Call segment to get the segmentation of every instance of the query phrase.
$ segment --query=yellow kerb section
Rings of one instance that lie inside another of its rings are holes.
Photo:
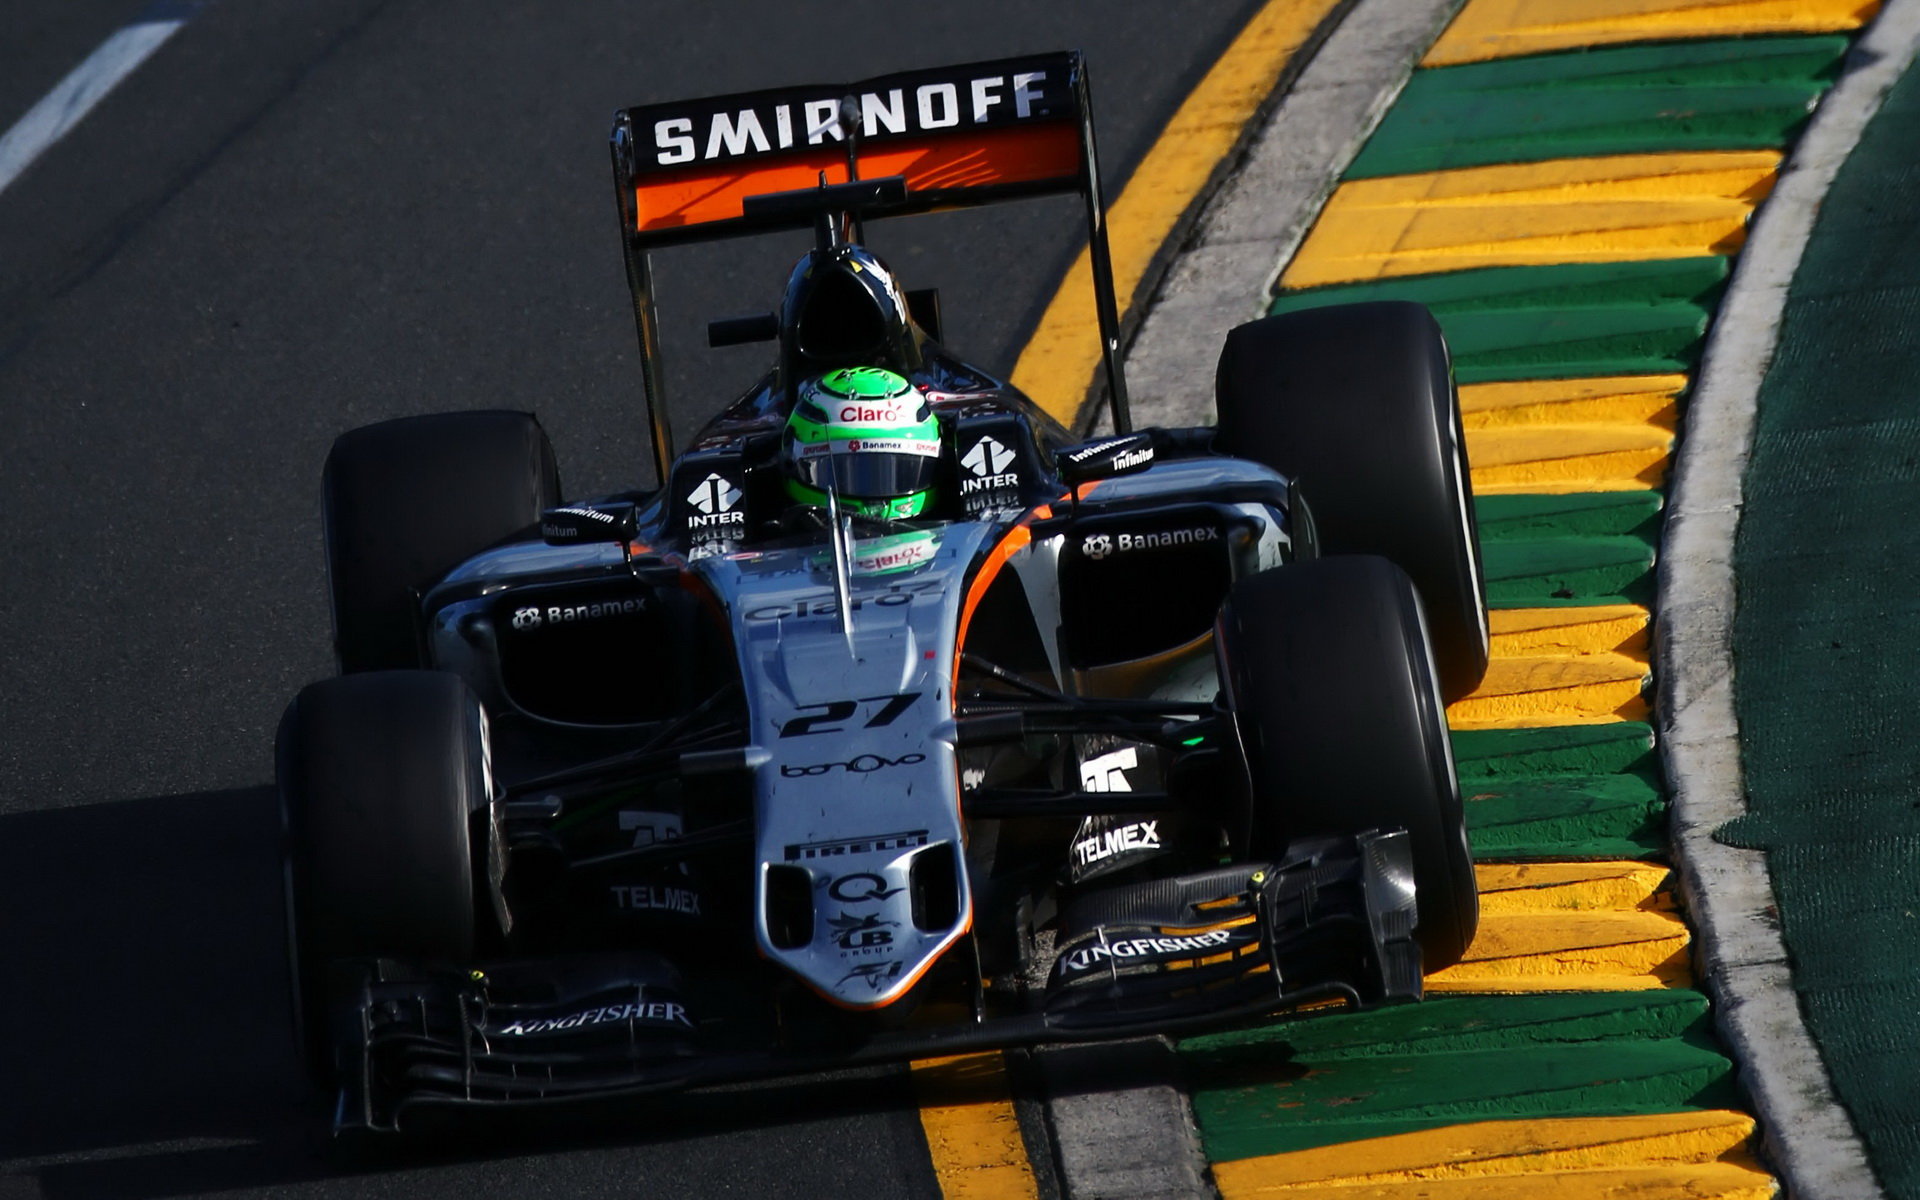
[[[1646,260],[1730,254],[1741,244],[1748,215],[1771,188],[1781,155],[1770,151],[1620,155],[1462,169],[1346,182],[1337,189],[1280,281],[1288,289],[1475,268]]]
[[[1696,1200],[1762,1200],[1774,1194],[1774,1183],[1747,1151],[1755,1123],[1741,1113],[1710,1111],[1595,1118],[1565,1118],[1479,1122],[1212,1165],[1216,1183],[1224,1199],[1335,1197],[1345,1200],[1430,1200],[1551,1196],[1558,1200],[1622,1200],[1629,1197],[1687,1197]]]
[[[1501,993],[1543,991],[1620,991],[1689,986],[1691,979],[1687,958],[1689,935],[1667,891],[1668,869],[1637,862],[1591,862],[1583,863],[1485,864],[1475,867],[1483,911],[1478,932],[1463,961],[1426,979],[1428,992]]]
[[[1689,382],[1683,374],[1465,385],[1459,391],[1475,494],[1583,492],[1654,489],[1663,486],[1674,435],[1678,398]]]
[[[946,1200],[1037,1200],[1039,1193],[1011,1099],[1002,1056],[996,1052],[915,1061],[912,1074],[933,1166]]]
[[[1470,0],[1422,62],[1422,66],[1440,66],[1628,42],[1852,30],[1865,24],[1879,8],[1876,0]]]
[[[1449,725],[1455,729],[1536,727],[1645,719],[1647,712],[1643,689],[1650,672],[1646,631],[1651,618],[1647,609],[1634,605],[1498,610],[1491,612],[1491,660],[1486,678],[1474,693],[1448,707]]]
[[[1338,5],[1338,0],[1272,0],[1259,11],[1177,111],[1108,209],[1107,220],[1117,304],[1123,315],[1131,305],[1150,262],[1241,135],[1243,128],[1271,93],[1290,62]],[[1084,247],[1049,304],[1013,370],[1011,381],[1059,421],[1073,422],[1100,363],[1100,341],[1093,303],[1091,259]]]

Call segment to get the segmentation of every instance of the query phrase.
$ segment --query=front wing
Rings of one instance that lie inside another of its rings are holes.
[[[973,1017],[887,1029],[841,1026],[839,1036],[777,1037],[774,1025],[715,1005],[707,1012],[671,961],[644,951],[467,969],[414,967],[389,960],[339,964],[332,1017],[341,1087],[337,1126],[391,1132],[411,1108],[500,1107],[638,1094],[996,1048],[1186,1031],[1249,1019],[1319,1000],[1361,1006],[1418,999],[1422,993],[1409,836],[1397,830],[1301,842],[1277,863],[1249,863],[1086,894],[1062,913],[1057,955],[1047,984],[1016,1011],[995,1012],[976,988]]]

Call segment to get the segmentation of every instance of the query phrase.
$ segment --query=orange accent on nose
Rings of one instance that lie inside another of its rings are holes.
[[[1041,505],[1029,512],[994,546],[968,590],[960,615],[954,657],[954,677],[956,694],[961,655],[973,614],[987,590],[1011,556],[1031,544],[1032,536],[1029,526],[1031,522],[1051,515],[1051,505]]]

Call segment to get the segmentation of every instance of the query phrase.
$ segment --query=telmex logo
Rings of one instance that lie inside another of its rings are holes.
[[[856,95],[860,136],[870,138],[882,134],[907,134],[1001,123],[1010,115],[1018,121],[1046,113],[1044,90],[1050,73],[1039,70],[890,88]],[[653,122],[654,162],[663,166],[738,157],[845,139],[838,96],[748,106],[696,117],[664,117]]]

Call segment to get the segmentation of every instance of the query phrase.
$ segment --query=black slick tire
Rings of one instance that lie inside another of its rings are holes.
[[[343,672],[424,667],[418,616],[418,597],[460,562],[534,524],[543,510],[560,504],[560,477],[549,438],[530,413],[481,411],[402,418],[349,431],[334,442],[323,472],[323,513],[336,651]]]
[[[1216,379],[1219,449],[1261,463],[1297,480],[1314,519],[1322,554],[1377,554],[1395,562],[1412,577],[1426,606],[1444,697],[1450,701],[1470,694],[1485,674],[1489,647],[1484,586],[1464,441],[1447,348],[1439,327],[1424,306],[1398,300],[1308,309],[1265,318],[1232,329],[1222,349]]]
[[[1381,557],[1355,556],[1314,560],[1273,569],[1236,581],[1220,614],[1217,643],[1222,679],[1246,761],[1251,791],[1250,858],[1277,856],[1293,838],[1402,827],[1411,834],[1419,918],[1416,931],[1428,972],[1459,962],[1477,928],[1478,900],[1457,780],[1418,598],[1405,572]]]
[[[325,680],[304,688],[284,713],[276,742],[276,774],[283,819],[288,940],[296,1022],[310,1069],[321,1083],[333,1074],[330,967],[337,960],[389,957],[428,962],[459,962],[472,955],[476,940],[476,878],[485,883],[486,859],[476,855],[472,832],[492,797],[484,715],[462,678],[438,671],[369,672]]]

